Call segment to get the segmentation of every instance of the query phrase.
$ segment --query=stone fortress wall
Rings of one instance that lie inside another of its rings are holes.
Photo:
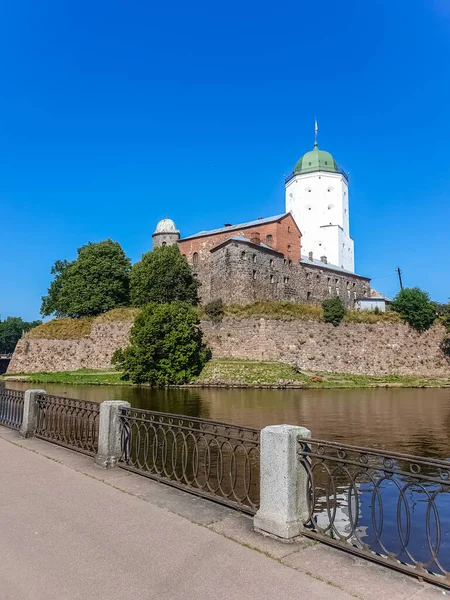
[[[381,375],[392,373],[405,375],[446,376],[450,375],[450,364],[439,347],[446,331],[439,323],[421,335],[404,324],[379,322],[375,324],[343,323],[337,327],[318,321],[288,321],[254,318],[236,319],[225,317],[219,325],[205,319],[201,324],[206,342],[212,350],[214,358],[236,358],[287,362],[305,370],[360,374]],[[67,340],[36,339],[24,337],[18,344],[8,370],[9,373],[76,370],[81,368],[104,369],[111,368],[111,359],[116,348],[127,346],[132,322],[121,322],[94,324],[90,335],[81,339]]]
[[[220,297],[225,304],[241,304],[256,301],[275,301],[286,300],[301,303],[320,304],[324,299],[339,296],[348,308],[353,308],[355,299],[370,295],[370,280],[350,273],[328,268],[326,263],[320,262],[311,265],[294,261],[277,252],[240,241],[231,241],[212,252],[209,259],[199,267],[194,269],[201,284],[199,292],[203,304]]]

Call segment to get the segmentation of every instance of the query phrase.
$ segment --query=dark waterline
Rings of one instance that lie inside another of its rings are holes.
[[[381,448],[423,456],[450,458],[450,389],[400,389],[396,388],[358,389],[314,389],[292,390],[242,389],[156,389],[113,386],[73,386],[48,384],[43,386],[50,393],[58,395],[100,402],[104,400],[127,400],[135,407],[206,418],[259,428],[272,424],[286,423],[310,428],[314,437],[364,446]],[[7,382],[7,387],[14,389],[26,389],[31,387],[29,383]]]

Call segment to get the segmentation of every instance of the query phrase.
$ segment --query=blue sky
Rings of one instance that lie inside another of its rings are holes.
[[[262,3],[229,1],[225,3],[120,1],[15,0],[0,7],[0,161],[1,279],[0,315],[38,318],[41,298],[50,283],[50,267],[56,259],[75,259],[78,246],[110,237],[120,242],[133,262],[151,248],[151,235],[158,220],[168,214],[183,234],[279,213],[284,211],[284,175],[290,173],[297,159],[312,147],[314,115],[319,119],[319,146],[333,153],[338,163],[350,173],[351,233],[355,239],[356,272],[373,277],[373,286],[391,296],[397,292],[396,266],[403,268],[405,286],[419,285],[440,302],[449,298],[450,140],[450,2],[446,0],[395,0]]]

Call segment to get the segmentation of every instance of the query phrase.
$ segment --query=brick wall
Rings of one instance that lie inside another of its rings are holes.
[[[209,260],[210,256],[210,250],[234,236],[246,237],[248,240],[258,237],[260,241],[295,261],[300,261],[301,243],[301,237],[297,226],[291,215],[288,214],[278,221],[235,230],[231,230],[211,235],[207,235],[188,239],[180,240],[179,244],[180,252],[185,255],[190,264],[194,264],[194,254],[198,255],[198,264],[200,265]]]

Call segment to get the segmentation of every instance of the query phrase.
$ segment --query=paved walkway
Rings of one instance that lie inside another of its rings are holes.
[[[0,600],[180,600],[184,599],[223,600],[307,599],[360,600],[431,600],[446,596],[442,590],[319,544],[305,541],[294,544],[285,544],[252,532],[252,519],[218,505],[119,469],[104,471],[94,465],[91,458],[39,440],[21,440],[16,432],[0,427]]]

